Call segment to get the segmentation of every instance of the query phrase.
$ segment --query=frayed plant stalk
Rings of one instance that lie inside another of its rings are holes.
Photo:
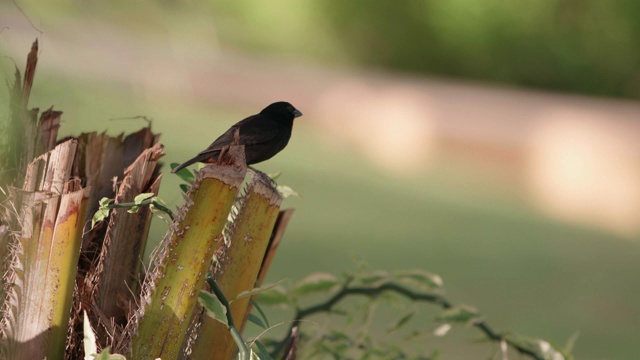
[[[18,231],[11,247],[12,253],[11,271],[5,275],[5,280],[9,285],[4,305],[2,330],[5,335],[2,358],[7,359],[45,358],[58,359],[64,356],[65,342],[83,228],[89,189],[81,188],[78,180],[68,181],[77,143],[73,140],[58,145],[55,149],[33,161],[29,166],[23,191],[16,191],[15,201],[20,216],[15,222]]]
[[[252,179],[248,182],[246,192],[240,202],[240,209],[230,229],[230,242],[228,247],[220,249],[217,254],[218,264],[214,277],[220,289],[227,299],[231,301],[230,309],[232,317],[239,326],[242,322],[249,307],[250,296],[238,296],[242,293],[253,290],[267,249],[274,225],[277,219],[282,199],[267,177],[260,173],[252,173]],[[238,350],[228,326],[205,315],[192,349],[191,359],[229,359]]]
[[[149,208],[145,208],[134,214],[125,210],[115,211],[107,219],[94,226],[91,221],[99,207],[101,197],[113,199],[116,204],[126,203],[141,193],[157,193],[162,179],[159,160],[162,155],[162,146],[158,141],[158,136],[148,126],[134,133],[112,136],[102,133],[93,132],[80,134],[78,138],[78,149],[73,171],[91,189],[85,223],[87,227],[84,233],[73,305],[65,357],[69,359],[84,358],[83,343],[83,323],[85,310],[95,328],[97,346],[100,351],[108,346],[112,352],[127,341],[122,334],[128,318],[134,310],[136,300],[139,296],[140,273],[143,253],[151,220]]]
[[[263,284],[284,234],[288,224],[294,212],[294,209],[287,209],[279,211],[279,212],[273,228],[265,254],[255,284],[256,287],[261,287]],[[250,301],[242,321],[239,325],[239,331],[243,332],[249,317],[253,308],[253,302]],[[256,296],[250,298],[252,299]]]
[[[88,201],[89,189],[85,188],[63,195],[62,197],[55,228],[47,273],[46,287],[42,293],[50,299],[45,298],[43,303],[50,307],[51,321],[51,344],[56,346],[56,353],[64,353],[67,329],[69,323],[70,311],[81,244],[83,227],[83,221],[86,211]],[[75,187],[80,188],[76,183]]]
[[[151,221],[151,211],[146,207],[135,213],[129,213],[124,209],[114,210],[111,214],[98,265],[94,275],[98,282],[97,301],[100,309],[108,318],[115,318],[117,323],[124,323],[127,317],[127,304],[133,300],[132,295],[137,294],[138,282],[138,276],[142,262],[142,256],[145,247]],[[116,203],[130,202],[140,193],[148,192],[157,195],[161,179],[161,174],[154,178],[154,172],[158,161],[164,154],[162,145],[158,143],[144,151],[138,158],[126,171],[116,197]]]
[[[133,359],[176,359],[180,353],[181,345],[187,332],[200,290],[203,286],[214,251],[223,238],[223,230],[232,205],[246,173],[243,147],[234,145],[229,152],[230,157],[224,163],[206,166],[198,172],[185,201],[185,205],[178,213],[172,227],[172,231],[163,243],[153,271],[148,275],[144,285],[140,311],[136,314],[131,326],[132,338],[130,354]]]

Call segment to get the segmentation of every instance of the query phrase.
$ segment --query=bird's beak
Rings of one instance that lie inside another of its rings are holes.
[[[298,111],[300,110],[295,109],[293,113],[294,114],[294,118],[295,118],[299,117],[303,115],[302,112]]]

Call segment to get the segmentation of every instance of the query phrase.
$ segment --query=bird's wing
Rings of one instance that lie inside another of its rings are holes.
[[[239,144],[244,145],[249,145],[267,142],[280,135],[283,129],[276,127],[275,129],[271,122],[266,119],[260,119],[260,114],[249,117],[235,124],[213,142],[209,147],[198,154],[199,155],[205,155],[214,153],[220,151],[223,147],[231,145],[234,142],[236,130],[240,128],[239,137]]]

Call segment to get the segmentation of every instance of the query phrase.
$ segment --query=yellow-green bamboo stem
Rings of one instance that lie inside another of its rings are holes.
[[[287,209],[279,211],[279,212],[272,231],[264,258],[262,261],[255,285],[257,287],[261,287],[267,275],[269,269],[277,251],[289,221],[293,215],[294,209]],[[244,317],[241,322],[237,319],[239,331],[243,332],[250,314],[252,310],[253,306],[252,302],[249,302]]]
[[[164,253],[156,271],[153,275],[156,279],[153,292],[142,301],[149,303],[139,315],[138,331],[133,335],[131,355],[133,359],[157,359],[169,360],[178,358],[182,342],[187,332],[191,315],[196,304],[199,292],[206,278],[206,274],[217,242],[222,241],[222,233],[230,210],[246,172],[246,166],[234,166],[208,165],[200,171],[188,196],[186,213],[179,215],[176,221],[177,226],[165,246]],[[243,157],[235,163],[245,164]]]
[[[215,276],[216,281],[228,300],[236,298],[241,292],[253,289],[268,245],[270,236],[276,220],[281,202],[281,197],[271,185],[267,179],[257,176],[248,183],[247,193],[242,202],[242,207],[234,222],[230,244],[219,258],[219,266]],[[237,348],[227,327],[215,320],[205,316],[199,335],[192,350],[192,359],[230,359],[235,352]],[[248,308],[250,297],[244,297],[231,303],[231,314],[237,325],[241,324]]]
[[[64,355],[65,338],[79,252],[84,213],[82,202],[86,195],[85,189],[70,193],[69,185],[74,185],[73,190],[80,187],[74,182],[67,184],[75,154],[77,141],[71,140],[59,145],[53,150],[32,162],[27,170],[26,191],[21,194],[20,208],[20,246],[16,248],[16,262],[12,265],[14,285],[8,298],[11,306],[11,323],[6,332],[11,348],[5,357],[16,359],[34,358],[62,359]]]
[[[62,196],[53,236],[53,240],[50,244],[49,258],[42,304],[42,308],[47,310],[42,313],[47,314],[50,331],[49,345],[51,357],[64,354],[67,330],[78,263],[82,238],[82,234],[89,193],[89,189],[85,188]]]

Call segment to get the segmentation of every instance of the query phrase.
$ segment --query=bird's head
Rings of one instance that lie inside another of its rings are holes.
[[[302,113],[289,103],[287,102],[282,101],[276,102],[271,104],[265,108],[260,112],[263,114],[271,114],[276,115],[283,118],[293,120],[293,118],[302,116]]]

